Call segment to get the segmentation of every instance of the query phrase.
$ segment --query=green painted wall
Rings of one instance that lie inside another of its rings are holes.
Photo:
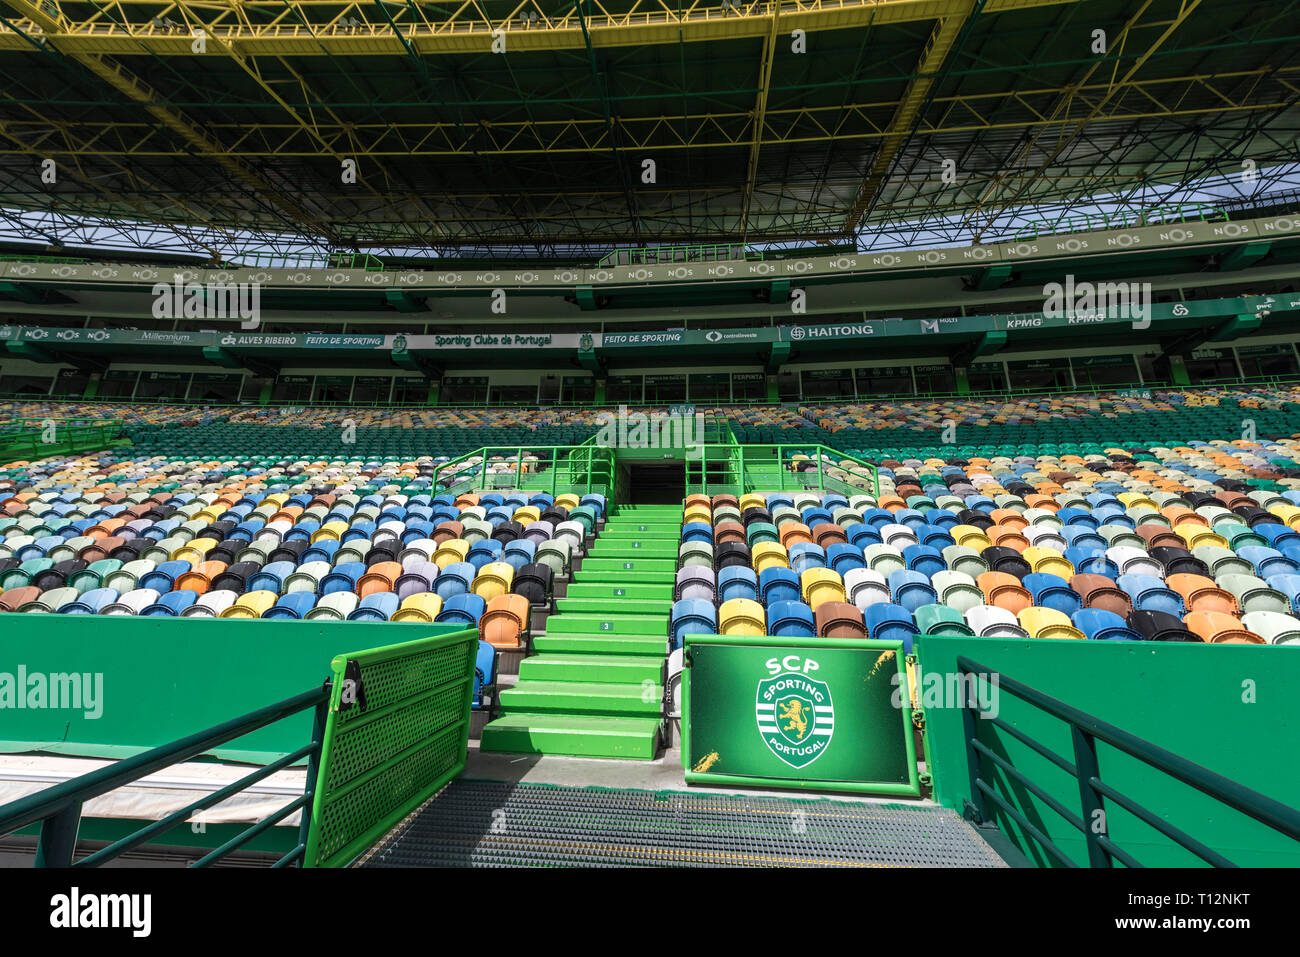
[[[102,675],[102,715],[88,718],[84,709],[17,709],[0,697],[0,753],[39,751],[85,756],[125,757],[186,736],[317,686],[329,676],[333,656],[460,630],[458,625],[373,622],[274,621],[114,616],[89,618],[85,616],[0,614],[0,694],[7,674],[17,677],[20,665],[27,675],[76,672]],[[312,716],[306,712],[256,732],[217,752],[219,757],[263,764],[308,742]]]
[[[931,637],[916,639],[921,672],[918,687],[924,696],[929,675],[956,674],[955,657],[963,655],[1285,804],[1300,805],[1300,653],[1290,647]],[[1098,743],[1101,779],[1242,866],[1300,866],[1299,844],[1113,748]],[[969,790],[961,712],[957,707],[927,707],[926,720],[936,800],[960,812]],[[1079,789],[1074,778],[1008,734],[981,722],[977,735],[1074,813],[1080,814]],[[1146,866],[1197,866],[1200,860],[1110,801],[1107,824],[1111,838]],[[998,771],[998,791],[1064,849],[1071,858],[1087,866],[1083,836],[1043,802]],[[1003,692],[997,696],[1000,716],[1072,762],[1073,753],[1068,725]],[[1049,867],[1054,860],[999,812],[997,823],[1032,860]]]

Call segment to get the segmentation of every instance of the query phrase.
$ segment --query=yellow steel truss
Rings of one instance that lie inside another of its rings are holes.
[[[200,29],[246,55],[321,56],[405,55],[405,45],[369,3],[334,0],[180,0],[161,6],[157,0],[115,0],[98,4],[95,13],[76,20],[64,14],[59,0],[42,0],[40,16],[30,12],[30,4],[16,4],[24,16],[13,25],[32,36],[46,38],[65,53],[191,55],[193,31]],[[665,0],[633,0],[624,8],[592,0],[587,23],[593,45],[609,47],[766,37],[772,30],[771,20],[780,17],[808,31],[851,29],[876,24],[923,22],[965,15],[970,0],[762,0],[724,5],[696,1],[680,7]],[[586,45],[577,8],[529,24],[519,17],[520,11],[537,9],[523,0],[498,19],[489,15],[476,0],[465,0],[446,19],[430,20],[419,5],[409,5],[393,19],[405,40],[419,56],[488,51],[494,38],[503,36],[508,50],[582,50]],[[984,9],[990,13],[1086,2],[1082,0],[989,0]],[[0,26],[0,49],[25,49],[28,43],[15,31]]]

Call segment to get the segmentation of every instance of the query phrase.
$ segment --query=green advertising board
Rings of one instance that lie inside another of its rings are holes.
[[[687,783],[782,787],[917,796],[919,786],[902,642],[827,638],[788,639],[780,637],[695,635],[686,637],[683,676],[682,758]]]

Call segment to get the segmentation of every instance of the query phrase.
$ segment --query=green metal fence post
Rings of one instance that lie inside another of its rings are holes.
[[[35,867],[67,867],[71,866],[76,845],[81,817],[82,804],[78,802],[70,805],[43,821],[41,827],[35,862]]]
[[[1092,780],[1100,780],[1100,770],[1097,758],[1095,738],[1073,723],[1071,728],[1077,777],[1082,801],[1084,830],[1090,866],[1108,868],[1112,866],[1112,857],[1098,839],[1106,836],[1108,831],[1106,815],[1101,793],[1092,784]]]
[[[988,819],[984,796],[979,786],[980,756],[974,745],[977,737],[975,716],[973,710],[976,701],[967,700],[962,703],[962,716],[965,741],[970,798],[967,803],[971,821],[976,824],[983,824]]]
[[[320,756],[328,719],[329,695],[315,707],[311,740],[312,749],[307,765],[304,795],[306,799],[301,815],[298,844],[304,854],[312,824],[311,818],[319,773]]]

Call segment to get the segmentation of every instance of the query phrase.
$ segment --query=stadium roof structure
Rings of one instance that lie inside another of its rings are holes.
[[[0,23],[0,237],[33,241],[53,250],[95,246],[189,254],[229,263],[256,251],[359,250],[383,256],[539,256],[587,262],[616,247],[737,241],[757,245],[854,241],[869,249],[906,245],[922,236],[950,244],[993,240],[1020,220],[1104,205],[1117,209],[1192,201],[1215,176],[1243,195],[1271,188],[1294,155],[1300,116],[1300,4],[1292,0],[726,0],[479,0],[472,2],[308,0],[5,0]]]

